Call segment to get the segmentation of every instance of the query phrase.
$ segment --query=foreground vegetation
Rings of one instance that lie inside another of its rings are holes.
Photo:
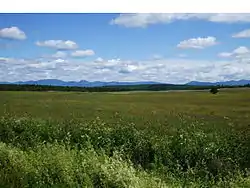
[[[1,187],[27,187],[42,186],[86,187],[158,187],[175,187],[185,186],[198,187],[203,186],[207,187],[216,186],[226,187],[235,186],[246,187],[250,185],[250,180],[248,176],[248,170],[250,163],[250,146],[249,131],[239,132],[229,128],[217,128],[197,122],[187,124],[181,116],[179,124],[166,130],[167,127],[156,130],[146,129],[140,129],[129,123],[121,122],[111,125],[97,119],[91,122],[69,122],[59,123],[26,119],[21,120],[3,117],[0,122],[1,126],[0,163],[0,171]]]
[[[234,90],[232,91],[221,91],[218,95],[213,95],[207,92],[163,93],[99,94],[12,92],[0,92],[0,102],[3,107],[0,122],[0,187],[153,187],[250,187],[250,131],[248,114],[250,110],[246,103],[250,96],[248,90]],[[71,112],[75,115],[66,115]],[[90,118],[85,118],[87,114]]]

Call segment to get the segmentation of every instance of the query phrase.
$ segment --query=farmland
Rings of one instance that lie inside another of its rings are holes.
[[[240,89],[225,89],[214,95],[206,91],[164,92],[121,92],[117,93],[107,92],[98,93],[66,92],[0,91],[0,116],[0,187],[40,187],[44,185],[58,187],[214,187],[250,187],[249,173],[250,163],[250,89]]]

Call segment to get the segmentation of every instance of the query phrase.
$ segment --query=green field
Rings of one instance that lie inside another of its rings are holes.
[[[223,90],[217,95],[212,95],[208,92],[201,91],[179,92],[132,92],[110,93],[91,93],[57,92],[0,92],[0,104],[2,107],[0,113],[2,116],[6,112],[19,117],[30,115],[35,118],[58,119],[69,119],[73,117],[83,119],[92,119],[98,116],[108,121],[117,116],[117,113],[124,117],[141,121],[141,119],[150,121],[155,120],[164,121],[174,113],[184,113],[193,117],[202,118],[209,121],[226,119],[223,117],[228,117],[239,123],[243,123],[243,125],[249,121],[250,110],[249,106],[250,96],[250,89],[229,89],[227,90]]]
[[[207,91],[141,92],[96,93],[56,92],[16,92],[4,91],[0,92],[0,113],[1,117],[0,124],[0,187],[129,187],[250,187],[249,171],[250,167],[250,89],[225,89],[214,95]]]

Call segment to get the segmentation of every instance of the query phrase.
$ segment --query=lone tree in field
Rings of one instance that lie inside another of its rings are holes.
[[[210,89],[210,93],[215,94],[216,94],[220,91],[215,87],[214,87]]]

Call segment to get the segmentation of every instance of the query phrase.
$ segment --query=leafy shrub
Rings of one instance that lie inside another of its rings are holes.
[[[216,94],[220,91],[215,87],[214,87],[210,89],[210,93],[215,94]]]

